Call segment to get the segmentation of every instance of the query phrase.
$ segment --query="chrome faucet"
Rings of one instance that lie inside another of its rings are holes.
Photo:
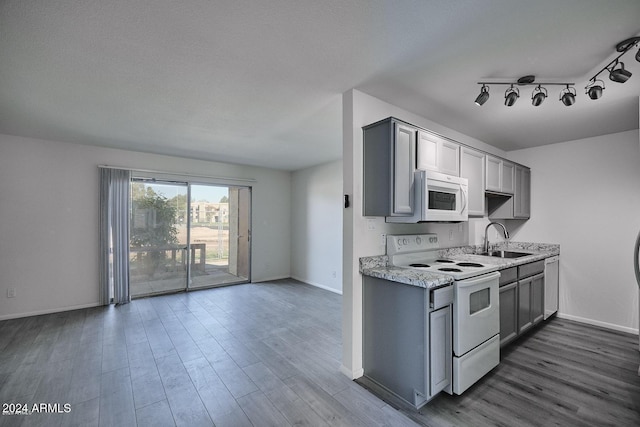
[[[489,251],[488,230],[491,225],[496,225],[502,227],[502,229],[504,233],[505,239],[509,239],[510,237],[508,232],[506,228],[502,223],[496,222],[491,222],[486,226],[485,231],[485,237],[483,251],[484,253],[488,253]]]

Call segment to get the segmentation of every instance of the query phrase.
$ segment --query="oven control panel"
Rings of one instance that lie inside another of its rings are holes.
[[[437,234],[419,234],[417,235],[387,235],[386,249],[387,255],[393,255],[401,253],[406,253],[423,251],[434,250],[439,248],[438,238]]]

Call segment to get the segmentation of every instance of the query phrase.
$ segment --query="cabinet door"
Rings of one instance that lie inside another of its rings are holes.
[[[501,164],[501,191],[504,193],[508,193],[513,194],[515,190],[515,179],[514,175],[515,169],[515,164],[503,160]]]
[[[434,135],[423,131],[418,131],[417,156],[417,169],[426,170],[438,171],[439,166],[438,161],[440,154],[440,146],[438,138]]]
[[[429,393],[428,399],[432,397],[444,389],[451,384],[452,374],[452,325],[451,306],[446,306],[429,314],[429,364],[430,370]]]
[[[418,131],[417,156],[417,168],[423,170],[430,170],[456,176],[459,176],[459,155],[460,145],[456,142],[447,140],[439,136],[423,131]]]
[[[516,190],[514,196],[514,218],[524,218],[526,219],[530,217],[530,170],[527,168],[516,164],[515,171],[515,182]]]
[[[519,334],[527,330],[532,326],[531,305],[531,293],[532,277],[518,281],[518,332]]]
[[[486,155],[486,190],[490,191],[494,191],[501,192],[502,189],[501,184],[501,176],[502,170],[501,159],[492,156]]]
[[[521,194],[521,208],[522,206],[521,217],[524,218],[530,218],[531,212],[530,200],[531,194],[531,184],[530,180],[531,174],[530,169],[526,168],[523,168],[522,177],[522,181],[520,190]]]
[[[540,274],[533,277],[531,284],[531,310],[532,324],[536,324],[543,320],[544,316],[544,274]]]
[[[466,147],[461,147],[460,156],[460,176],[468,179],[468,215],[473,216],[484,216],[485,212],[485,154],[477,150]]]
[[[441,139],[439,153],[438,170],[443,173],[459,177],[460,173],[459,161],[460,145],[452,141]]]
[[[413,213],[413,192],[414,172],[415,156],[414,158],[416,135],[416,129],[399,123],[395,123],[395,135],[393,147],[393,200],[392,215],[404,215]]]
[[[518,286],[517,282],[513,282],[513,283],[500,287],[499,294],[500,322],[500,345],[503,346],[517,337],[518,333]]]

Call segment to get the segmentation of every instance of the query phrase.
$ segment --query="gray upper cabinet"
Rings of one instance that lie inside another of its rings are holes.
[[[485,170],[485,153],[468,147],[462,146],[460,149],[460,176],[468,179],[468,216],[484,216],[485,212],[485,179],[486,175]]]
[[[460,176],[460,165],[459,160],[460,144],[427,131],[419,130],[417,138],[417,169],[435,171],[455,176]]]
[[[516,190],[514,194],[514,218],[521,219],[526,219],[530,218],[530,207],[531,209],[530,200],[531,193],[530,186],[530,178],[531,174],[530,169],[520,165],[515,165],[515,182]]]
[[[514,178],[515,164],[495,156],[487,155],[486,158],[486,191],[510,194],[514,194]]]
[[[363,216],[407,216],[413,214],[413,188],[414,178],[417,128],[392,118],[388,119],[363,127],[363,149],[364,153],[363,166],[364,177],[363,196]]]
[[[512,197],[488,197],[488,211],[490,219],[529,219],[531,207],[530,198],[531,194],[530,185],[530,169],[518,164],[512,164],[514,167],[514,182],[515,190]]]
[[[467,146],[432,132],[391,117],[363,127],[363,216],[406,217],[414,214],[414,173],[416,169],[433,171],[466,178],[468,182],[468,214],[473,217],[481,217],[488,213],[489,219],[528,219],[530,215],[530,172],[529,168]]]

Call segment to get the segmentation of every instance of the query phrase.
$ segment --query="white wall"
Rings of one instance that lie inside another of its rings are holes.
[[[499,156],[506,156],[503,151],[482,142],[356,90],[350,90],[343,95],[343,191],[352,199],[352,207],[343,211],[343,338],[343,346],[342,371],[352,378],[360,377],[362,372],[362,277],[358,270],[359,257],[381,255],[385,253],[385,246],[381,236],[385,234],[437,233],[442,247],[451,247],[469,244],[469,223],[457,224],[389,224],[384,222],[384,218],[368,218],[362,216],[362,127],[366,125],[391,116],[444,135],[465,144]]]
[[[561,244],[559,316],[629,332],[638,333],[638,291],[633,270],[633,247],[640,228],[640,155],[638,130],[509,152],[509,156],[512,160],[526,164],[532,168],[532,205],[531,219],[520,224],[518,229],[512,230],[514,240],[557,243]]]
[[[290,277],[291,205],[291,173],[261,168],[218,163],[73,144],[0,135],[0,319],[92,306],[98,303],[99,175],[97,166],[101,164],[191,174],[254,179],[252,197],[252,246],[251,269],[253,282]],[[17,297],[9,299],[6,292],[9,287],[17,287]]]
[[[291,260],[292,277],[309,284],[338,293],[342,294],[342,160],[333,162],[297,171],[292,174],[292,217],[291,221],[292,229]]]

